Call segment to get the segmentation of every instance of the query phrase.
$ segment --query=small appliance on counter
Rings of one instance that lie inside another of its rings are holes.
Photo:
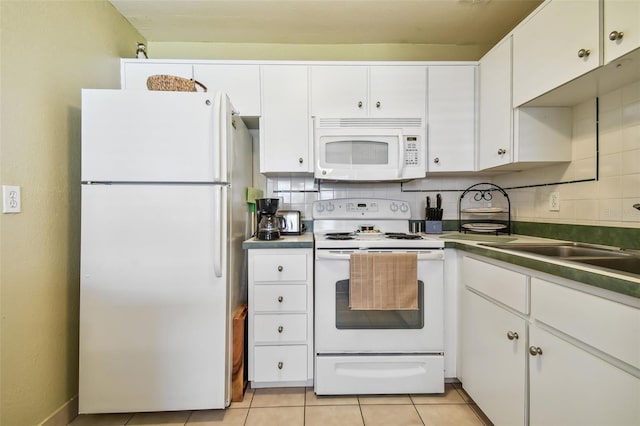
[[[304,231],[302,222],[301,217],[301,212],[296,210],[278,210],[277,215],[283,219],[283,227],[281,231],[281,235],[301,235]]]
[[[275,198],[261,198],[255,200],[258,222],[258,229],[256,237],[260,240],[276,240],[280,238],[281,231],[284,227],[284,219],[276,214],[278,209],[279,199]]]

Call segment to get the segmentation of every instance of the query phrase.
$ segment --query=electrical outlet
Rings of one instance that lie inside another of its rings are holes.
[[[549,198],[549,211],[560,211],[560,196],[559,192],[551,192]]]
[[[21,206],[20,187],[16,186],[2,185],[3,213],[21,213]]]

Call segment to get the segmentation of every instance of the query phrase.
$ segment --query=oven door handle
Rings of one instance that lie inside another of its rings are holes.
[[[352,253],[362,253],[359,251],[355,251],[351,253],[348,252],[317,251],[316,252],[316,259],[333,260],[349,260]],[[418,261],[423,260],[444,260],[444,250],[433,250],[431,251],[424,251],[416,252]]]

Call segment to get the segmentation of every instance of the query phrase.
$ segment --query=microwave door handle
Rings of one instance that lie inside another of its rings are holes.
[[[399,139],[398,148],[398,176],[396,177],[400,178],[403,176],[404,162],[404,140],[402,131],[399,131],[398,134]]]

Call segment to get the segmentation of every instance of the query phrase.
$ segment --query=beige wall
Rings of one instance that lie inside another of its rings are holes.
[[[22,191],[22,214],[0,214],[0,272],[1,424],[15,426],[39,424],[77,395],[78,360],[80,147],[80,91],[82,87],[119,88],[119,57],[133,57],[136,41],[145,41],[108,2],[95,0],[75,1],[19,1],[1,0],[1,86],[0,180],[2,184],[19,185]]]
[[[149,57],[156,59],[183,59],[274,60],[333,60],[338,61],[347,60],[356,61],[360,60],[405,61],[424,61],[439,60],[443,61],[478,60],[492,46],[484,45],[436,45],[414,44],[344,44],[322,45],[292,44],[229,43],[201,43],[157,42],[149,41],[148,46]]]

